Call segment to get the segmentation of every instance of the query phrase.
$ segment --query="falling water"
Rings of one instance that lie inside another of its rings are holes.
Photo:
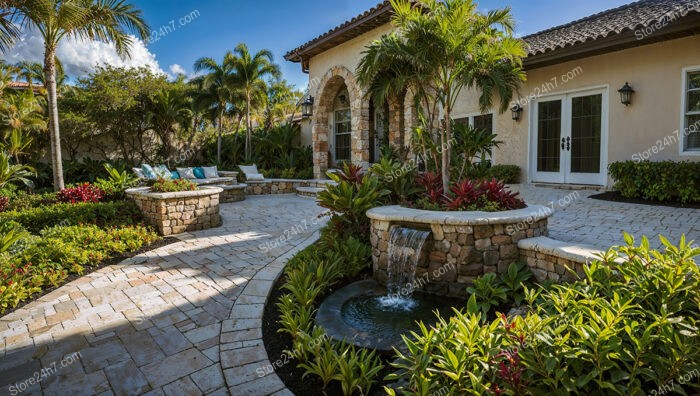
[[[420,258],[421,249],[429,236],[431,232],[399,227],[395,227],[391,229],[389,246],[387,272],[388,277],[387,282],[388,295],[380,298],[381,305],[387,308],[399,308],[407,310],[411,309],[415,303],[411,297],[417,265]]]

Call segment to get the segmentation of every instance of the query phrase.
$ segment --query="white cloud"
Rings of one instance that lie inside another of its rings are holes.
[[[82,40],[67,38],[61,42],[57,51],[57,56],[62,63],[65,71],[70,77],[74,78],[86,76],[98,65],[110,65],[118,67],[146,67],[154,72],[166,74],[160,67],[154,54],[150,52],[142,41],[133,36],[130,36],[133,42],[131,49],[131,57],[122,59],[118,55],[113,43],[105,43],[97,41]],[[34,30],[26,33],[7,54],[1,56],[7,63],[16,63],[20,61],[30,61],[43,63],[43,40],[38,31]]]
[[[177,64],[174,64],[169,67],[169,69],[171,74],[175,76],[177,76],[181,74],[183,75],[187,75],[186,71],[181,65]]]

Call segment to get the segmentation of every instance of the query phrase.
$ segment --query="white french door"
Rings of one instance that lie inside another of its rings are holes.
[[[608,103],[607,90],[601,89],[539,98],[533,104],[532,113],[531,168],[532,182],[602,185],[607,183],[607,169]]]

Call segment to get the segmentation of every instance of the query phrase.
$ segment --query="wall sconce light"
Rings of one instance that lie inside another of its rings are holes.
[[[617,91],[620,93],[621,103],[625,105],[625,106],[629,106],[631,103],[631,98],[633,93],[635,92],[630,85],[626,82],[624,86],[620,89]]]
[[[522,118],[521,117],[523,111],[523,107],[519,104],[516,103],[511,109],[512,113],[512,118],[514,121],[518,121]]]
[[[309,118],[313,116],[313,112],[314,98],[313,96],[308,96],[304,101],[302,104],[302,117],[305,118]]]

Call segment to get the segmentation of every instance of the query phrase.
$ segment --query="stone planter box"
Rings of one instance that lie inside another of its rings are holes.
[[[297,187],[321,188],[325,188],[327,184],[335,182],[328,180],[313,180],[291,179],[267,179],[263,181],[246,181],[247,186],[246,193],[249,195],[259,195],[292,194],[297,193]]]
[[[478,277],[489,272],[504,272],[511,263],[519,261],[520,257],[518,242],[523,239],[547,235],[548,218],[552,213],[548,208],[541,206],[532,206],[518,210],[499,212],[444,212],[420,210],[396,206],[373,208],[366,213],[371,220],[371,238],[374,278],[382,284],[386,284],[390,235],[391,228],[397,226],[432,231],[423,248],[416,272],[416,288],[432,294],[460,297],[467,297],[466,288]]]
[[[127,196],[135,202],[142,212],[147,223],[153,226],[164,236],[211,228],[221,225],[221,218],[219,212],[219,195],[224,191],[220,187],[201,187],[196,191],[157,193],[151,192],[151,187],[130,189],[126,191]]]

